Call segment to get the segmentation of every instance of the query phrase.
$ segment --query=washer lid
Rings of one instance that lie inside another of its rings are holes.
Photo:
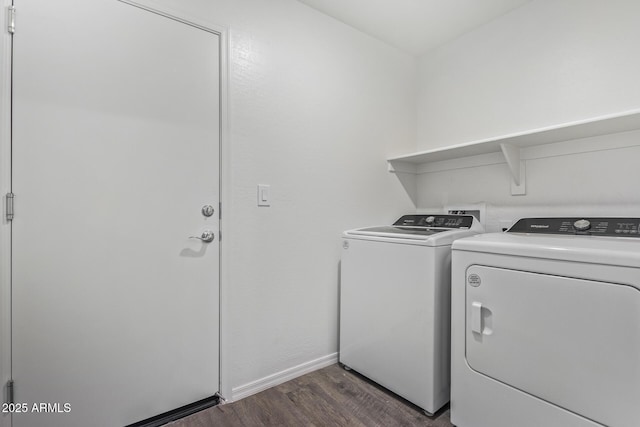
[[[450,245],[453,240],[472,235],[483,231],[482,225],[472,216],[466,215],[424,215],[406,215],[397,220],[393,225],[369,227],[345,231],[342,237],[369,240],[382,241],[393,243],[417,244],[428,246],[439,246]]]
[[[371,227],[352,230],[349,233],[353,235],[373,235],[377,236],[386,235],[392,235],[389,237],[406,238],[420,238],[420,236],[428,236],[448,230],[446,229],[438,229],[423,227],[384,226],[379,226],[377,227]]]

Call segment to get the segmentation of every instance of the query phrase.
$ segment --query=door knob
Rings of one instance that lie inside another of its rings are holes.
[[[210,230],[206,230],[202,232],[201,236],[191,236],[188,238],[198,239],[202,241],[203,242],[208,243],[212,242],[215,238],[215,233]]]

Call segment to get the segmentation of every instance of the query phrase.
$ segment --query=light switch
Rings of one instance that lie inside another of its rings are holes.
[[[270,206],[270,185],[266,185],[260,184],[258,186],[258,206]]]

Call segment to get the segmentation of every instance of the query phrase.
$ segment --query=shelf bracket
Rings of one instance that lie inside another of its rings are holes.
[[[520,148],[507,143],[501,143],[500,146],[512,176],[513,180],[511,187],[511,191],[512,195],[526,195],[526,173],[525,162],[521,160]]]
[[[500,146],[511,173],[514,181],[516,185],[520,185],[520,148],[506,143],[501,143]]]

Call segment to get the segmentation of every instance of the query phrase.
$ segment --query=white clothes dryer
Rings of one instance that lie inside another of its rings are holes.
[[[491,233],[454,241],[452,253],[452,359],[451,422],[458,427],[625,427],[640,426],[640,218],[531,218],[520,220],[505,233]]]
[[[340,362],[408,400],[431,415],[449,401],[450,369],[450,273],[451,243],[456,239],[482,232],[482,226],[473,216],[459,215],[404,215],[391,226],[373,227],[347,231],[343,234],[343,250],[341,266],[340,299]]]

